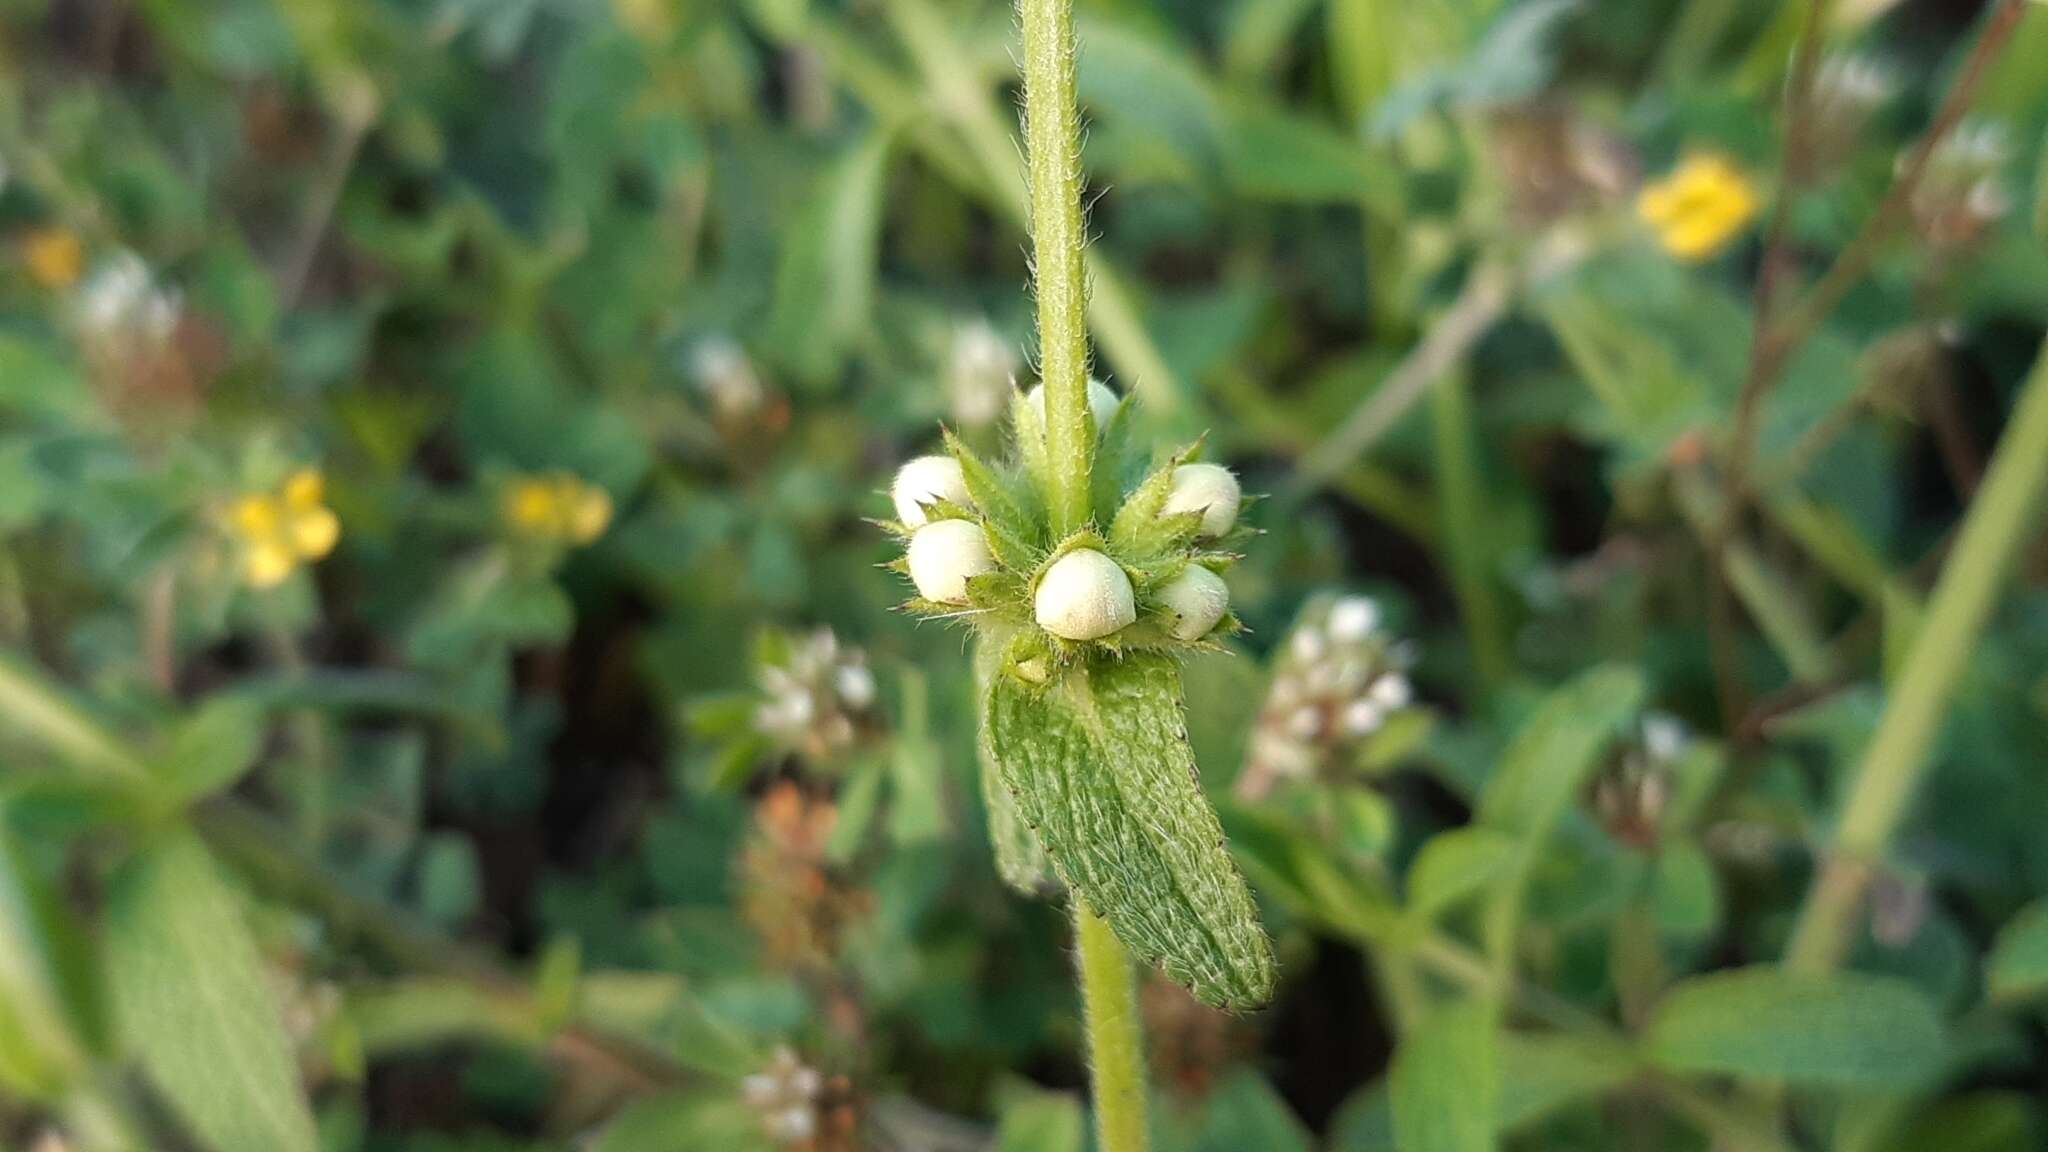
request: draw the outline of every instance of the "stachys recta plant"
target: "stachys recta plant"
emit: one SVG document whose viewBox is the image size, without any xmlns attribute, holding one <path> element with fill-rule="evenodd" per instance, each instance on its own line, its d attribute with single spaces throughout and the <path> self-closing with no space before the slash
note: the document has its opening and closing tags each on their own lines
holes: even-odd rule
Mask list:
<svg viewBox="0 0 2048 1152">
<path fill-rule="evenodd" d="M 984 773 L 998 860 L 1006 880 L 1030 892 L 1064 886 L 1072 902 L 1094 1077 L 1098 1145 L 1106 1152 L 1132 1152 L 1146 1145 L 1142 1052 L 1127 948 L 1214 1006 L 1243 1010 L 1265 1003 L 1274 988 L 1274 961 L 1252 895 L 1227 853 L 1217 817 L 1202 794 L 1186 731 L 1179 661 L 1217 646 L 1213 637 L 1236 628 L 1222 572 L 1232 563 L 1243 496 L 1230 470 L 1195 459 L 1200 445 L 1161 455 L 1136 440 L 1132 404 L 1089 376 L 1071 0 L 1020 0 L 1026 147 L 1041 383 L 1012 397 L 1009 458 L 990 462 L 948 435 L 945 452 L 905 463 L 890 490 L 905 554 L 897 564 L 917 589 L 908 612 L 964 623 L 976 632 Z"/>
</svg>

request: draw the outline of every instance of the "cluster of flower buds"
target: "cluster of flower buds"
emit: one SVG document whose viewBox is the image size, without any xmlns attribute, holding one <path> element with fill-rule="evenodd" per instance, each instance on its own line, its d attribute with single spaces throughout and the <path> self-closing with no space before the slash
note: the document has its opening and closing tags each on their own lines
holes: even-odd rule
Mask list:
<svg viewBox="0 0 2048 1152">
<path fill-rule="evenodd" d="M 1820 62 L 1814 74 L 1810 116 L 1811 126 L 1809 164 L 1814 172 L 1825 173 L 1838 169 L 1854 154 L 1871 119 L 1895 95 L 1898 85 L 1893 70 L 1865 55 L 1844 52 L 1829 55 Z"/>
<path fill-rule="evenodd" d="M 234 502 L 225 515 L 225 530 L 234 546 L 243 583 L 258 590 L 275 588 L 301 567 L 321 560 L 333 550 L 341 533 L 340 521 L 325 502 L 324 476 L 317 468 L 303 468 L 292 473 L 276 491 L 248 493 Z"/>
<path fill-rule="evenodd" d="M 92 346 L 141 341 L 157 345 L 168 340 L 175 331 L 181 311 L 180 297 L 173 291 L 159 289 L 148 266 L 134 253 L 120 252 L 100 264 L 80 286 L 74 304 L 74 320 L 82 337 Z"/>
<path fill-rule="evenodd" d="M 779 1047 L 765 1068 L 744 1078 L 741 1085 L 742 1098 L 748 1107 L 758 1114 L 768 1138 L 782 1148 L 810 1145 L 818 1133 L 818 1109 L 824 1088 L 824 1079 L 820 1072 L 806 1064 L 788 1047 Z"/>
<path fill-rule="evenodd" d="M 890 491 L 897 519 L 884 525 L 905 541 L 905 556 L 894 566 L 909 576 L 919 595 L 905 607 L 926 616 L 969 619 L 1004 645 L 1006 670 L 1037 684 L 1097 651 L 1202 646 L 1219 629 L 1236 628 L 1221 572 L 1236 558 L 1221 548 L 1234 538 L 1243 498 L 1237 478 L 1223 466 L 1193 460 L 1193 449 L 1178 454 L 1126 488 L 1128 407 L 1105 384 L 1090 380 L 1086 398 L 1097 437 L 1096 475 L 1114 482 L 1095 484 L 1091 523 L 1060 538 L 1052 531 L 1043 507 L 1045 456 L 1043 387 L 1014 398 L 1011 406 L 1018 460 L 1010 468 L 994 468 L 949 436 L 949 454 L 919 457 L 901 466 Z"/>
<path fill-rule="evenodd" d="M 606 490 L 565 471 L 516 477 L 506 484 L 501 499 L 501 512 L 506 525 L 517 536 L 532 541 L 560 546 L 582 546 L 597 540 L 609 526 L 613 512 L 612 500 Z"/>
<path fill-rule="evenodd" d="M 1662 247 L 1675 258 L 1688 262 L 1703 261 L 1719 253 L 1746 228 L 1759 210 L 1759 197 L 1747 176 L 1726 158 L 1710 152 L 1689 155 L 1665 177 L 1645 184 L 1637 196 L 1637 215 L 1652 229 Z"/>
<path fill-rule="evenodd" d="M 20 246 L 20 258 L 31 279 L 44 289 L 52 291 L 67 290 L 75 284 L 83 272 L 84 248 L 78 234 L 69 228 L 51 227 L 34 230 L 23 239 Z"/>
<path fill-rule="evenodd" d="M 822 628 L 794 643 L 782 662 L 764 664 L 757 675 L 764 698 L 753 713 L 753 726 L 759 733 L 812 762 L 822 762 L 851 746 L 872 718 L 877 692 L 874 676 L 861 649 L 841 644 L 832 629 Z"/>
<path fill-rule="evenodd" d="M 1310 779 L 1344 763 L 1348 754 L 1381 729 L 1391 715 L 1413 704 L 1413 690 L 1405 670 L 1412 658 L 1409 646 L 1393 642 L 1382 629 L 1379 604 L 1367 597 L 1349 595 L 1310 609 L 1292 631 L 1278 660 L 1273 681 L 1249 741 L 1247 765 L 1237 784 L 1240 796 L 1251 801 L 1266 795 L 1279 781 Z"/>
<path fill-rule="evenodd" d="M 992 424 L 1001 416 L 1015 387 L 1014 376 L 1020 360 L 1017 348 L 983 318 L 958 326 L 953 336 L 945 379 L 945 392 L 953 421 L 962 428 L 982 428 Z"/>
<path fill-rule="evenodd" d="M 737 861 L 738 908 L 759 939 L 765 961 L 779 970 L 801 972 L 828 971 L 835 962 L 844 933 L 867 912 L 871 899 L 832 868 L 827 847 L 839 814 L 835 803 L 788 779 L 774 782 L 756 805 L 754 827 Z"/>
<path fill-rule="evenodd" d="M 689 353 L 689 373 L 703 401 L 715 430 L 742 465 L 752 462 L 754 449 L 785 432 L 792 414 L 788 400 L 765 383 L 744 349 L 731 339 L 722 336 L 703 339 Z"/>
<path fill-rule="evenodd" d="M 1637 179 L 1637 161 L 1623 140 L 1559 101 L 1540 101 L 1527 106 L 1500 110 L 1492 116 L 1489 141 L 1509 196 L 1509 204 L 1517 220 L 1538 226 L 1575 213 L 1602 207 L 1620 200 Z"/>
<path fill-rule="evenodd" d="M 1936 146 L 1923 177 L 1911 196 L 1911 208 L 1918 231 L 1937 257 L 1953 256 L 1974 248 L 2013 207 L 2002 176 L 2012 154 L 2005 130 L 1998 124 L 1978 121 L 1961 124 Z"/>
<path fill-rule="evenodd" d="M 1633 738 L 1593 785 L 1593 804 L 1600 822 L 1617 841 L 1638 849 L 1652 847 L 1659 837 L 1666 807 L 1671 798 L 1676 770 L 1690 743 L 1683 723 L 1666 713 L 1652 712 L 1644 715 Z"/>
</svg>

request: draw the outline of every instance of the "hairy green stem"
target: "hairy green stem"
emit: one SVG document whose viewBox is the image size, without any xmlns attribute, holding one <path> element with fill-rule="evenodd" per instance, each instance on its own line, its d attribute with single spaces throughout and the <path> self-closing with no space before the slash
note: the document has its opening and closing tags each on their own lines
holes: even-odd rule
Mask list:
<svg viewBox="0 0 2048 1152">
<path fill-rule="evenodd" d="M 2048 343 L 2044 343 L 1976 498 L 1965 517 L 1956 544 L 1877 729 L 1852 780 L 1831 851 L 1806 901 L 1785 957 L 1787 967 L 1801 971 L 1825 972 L 1841 963 L 1869 875 L 1901 820 L 1927 766 L 1927 753 L 1976 642 L 1988 620 L 2012 560 L 2029 535 L 2035 503 L 2048 476 Z"/>
<path fill-rule="evenodd" d="M 1125 950 L 1106 920 L 1097 917 L 1076 894 L 1073 901 L 1075 934 L 1093 1081 L 1096 1144 L 1099 1152 L 1143 1152 L 1148 1146 L 1146 1075 L 1134 970 Z"/>
<path fill-rule="evenodd" d="M 1075 88 L 1075 51 L 1071 0 L 1019 0 L 1023 45 L 1024 119 L 1033 257 L 1033 278 L 1038 310 L 1040 372 L 1044 388 L 1050 491 L 1047 496 L 1055 532 L 1063 536 L 1084 526 L 1090 519 L 1090 477 L 1095 437 L 1086 397 L 1088 358 L 1078 116 Z"/>
</svg>

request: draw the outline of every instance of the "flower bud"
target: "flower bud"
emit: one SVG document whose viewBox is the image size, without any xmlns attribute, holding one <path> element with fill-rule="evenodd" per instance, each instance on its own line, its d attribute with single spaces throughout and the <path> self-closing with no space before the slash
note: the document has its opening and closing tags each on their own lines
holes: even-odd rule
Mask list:
<svg viewBox="0 0 2048 1152">
<path fill-rule="evenodd" d="M 929 455 L 912 459 L 900 468 L 891 486 L 891 498 L 900 522 L 911 529 L 922 526 L 928 521 L 925 505 L 941 500 L 963 507 L 972 507 L 961 464 L 950 456 Z"/>
<path fill-rule="evenodd" d="M 1363 642 L 1377 628 L 1380 613 L 1377 603 L 1369 597 L 1351 596 L 1340 600 L 1331 608 L 1326 625 L 1332 638 L 1343 643 Z"/>
<path fill-rule="evenodd" d="M 919 528 L 910 540 L 906 556 L 912 579 L 923 599 L 938 603 L 966 603 L 967 583 L 971 577 L 995 571 L 996 564 L 980 525 L 965 520 L 949 519 L 932 522 Z"/>
<path fill-rule="evenodd" d="M 1115 392 L 1102 382 L 1091 377 L 1087 383 L 1087 404 L 1093 416 L 1098 433 L 1105 428 L 1121 402 Z M 1045 419 L 1046 405 L 1044 384 L 1032 387 L 1027 396 L 1027 400 L 1036 410 L 1042 423 Z"/>
<path fill-rule="evenodd" d="M 1035 596 L 1035 617 L 1040 627 L 1067 640 L 1084 641 L 1107 636 L 1134 622 L 1136 616 L 1134 594 L 1129 578 L 1115 562 L 1101 552 L 1089 549 L 1078 549 L 1060 558 L 1044 573 Z"/>
<path fill-rule="evenodd" d="M 1229 599 L 1228 589 L 1221 577 L 1206 567 L 1191 563 L 1171 582 L 1158 591 L 1159 599 L 1174 617 L 1167 630 L 1176 638 L 1185 641 L 1199 640 L 1216 627 L 1228 609 Z"/>
<path fill-rule="evenodd" d="M 1193 463 L 1182 465 L 1175 469 L 1169 493 L 1161 512 L 1168 515 L 1195 512 L 1201 513 L 1201 536 L 1215 538 L 1227 534 L 1235 523 L 1241 499 L 1240 483 L 1229 469 L 1216 464 Z"/>
<path fill-rule="evenodd" d="M 1381 676 L 1371 685 L 1371 699 L 1384 709 L 1391 711 L 1407 707 L 1413 700 L 1412 685 L 1405 675 L 1399 672 L 1390 672 Z"/>
</svg>

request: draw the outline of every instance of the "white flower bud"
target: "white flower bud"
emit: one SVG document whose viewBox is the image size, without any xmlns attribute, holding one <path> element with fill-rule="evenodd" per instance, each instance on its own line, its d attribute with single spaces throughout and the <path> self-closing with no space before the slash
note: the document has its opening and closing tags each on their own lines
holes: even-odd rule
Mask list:
<svg viewBox="0 0 2048 1152">
<path fill-rule="evenodd" d="M 1049 632 L 1066 639 L 1080 641 L 1097 639 L 1109 635 L 1132 623 L 1136 618 L 1134 594 L 1129 578 L 1115 562 L 1101 552 L 1090 549 L 1077 549 L 1060 558 L 1046 571 L 1039 584 L 1034 603 L 1036 622 Z"/>
<path fill-rule="evenodd" d="M 1102 382 L 1091 377 L 1087 384 L 1087 402 L 1094 419 L 1098 433 L 1107 426 L 1119 405 L 1120 401 L 1115 392 Z M 1036 409 L 1042 424 L 1045 419 L 1046 405 L 1044 384 L 1038 384 L 1027 393 L 1027 401 Z"/>
<path fill-rule="evenodd" d="M 1391 672 L 1380 677 L 1371 685 L 1371 699 L 1384 709 L 1392 711 L 1407 707 L 1413 700 L 1412 684 L 1403 673 Z"/>
<path fill-rule="evenodd" d="M 1176 638 L 1185 641 L 1196 641 L 1214 629 L 1228 609 L 1229 599 L 1228 588 L 1220 576 L 1202 565 L 1190 563 L 1174 580 L 1158 591 L 1159 599 L 1174 617 L 1168 631 Z"/>
<path fill-rule="evenodd" d="M 916 528 L 928 522 L 925 505 L 941 500 L 966 508 L 972 506 L 960 463 L 950 456 L 928 455 L 910 460 L 900 468 L 892 484 L 890 495 L 899 521 L 907 527 Z"/>
<path fill-rule="evenodd" d="M 835 672 L 835 690 L 842 701 L 850 707 L 859 710 L 866 709 L 875 700 L 876 686 L 873 674 L 865 664 L 843 664 Z"/>
<path fill-rule="evenodd" d="M 1342 722 L 1346 732 L 1353 736 L 1368 736 L 1379 728 L 1383 720 L 1383 712 L 1379 704 L 1369 699 L 1362 699 L 1353 702 L 1343 711 Z"/>
<path fill-rule="evenodd" d="M 969 578 L 995 571 L 996 564 L 980 525 L 964 520 L 948 519 L 929 523 L 918 529 L 911 539 L 906 554 L 912 580 L 923 598 L 938 603 L 965 603 Z"/>
<path fill-rule="evenodd" d="M 1356 596 L 1342 598 L 1332 608 L 1327 619 L 1327 628 L 1332 638 L 1340 642 L 1357 642 L 1368 638 L 1378 625 L 1380 613 L 1377 603 L 1368 597 Z"/>
<path fill-rule="evenodd" d="M 1677 759 L 1684 750 L 1687 740 L 1686 731 L 1682 721 L 1666 713 L 1655 712 L 1645 715 L 1642 722 L 1642 735 L 1644 750 L 1652 760 L 1668 762 Z"/>
<path fill-rule="evenodd" d="M 1216 464 L 1192 463 L 1176 467 L 1162 513 L 1167 515 L 1197 512 L 1201 514 L 1200 534 L 1211 539 L 1228 533 L 1235 522 L 1241 498 L 1240 484 L 1231 470 Z"/>
<path fill-rule="evenodd" d="M 1295 632 L 1290 639 L 1291 652 L 1296 660 L 1304 664 L 1310 664 L 1321 659 L 1325 652 L 1325 646 L 1321 636 L 1309 629 L 1302 629 Z"/>
</svg>

